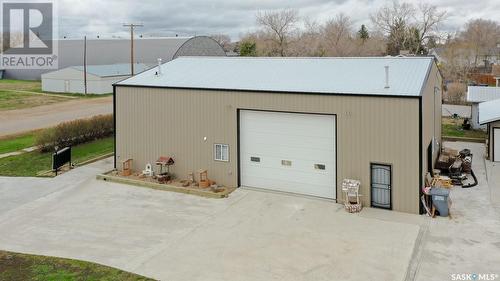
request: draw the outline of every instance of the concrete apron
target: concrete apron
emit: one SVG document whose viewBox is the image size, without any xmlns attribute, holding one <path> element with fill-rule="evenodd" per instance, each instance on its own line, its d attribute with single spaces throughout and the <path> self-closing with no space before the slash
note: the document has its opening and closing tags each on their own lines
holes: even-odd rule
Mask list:
<svg viewBox="0 0 500 281">
<path fill-rule="evenodd" d="M 450 196 L 453 202 L 451 209 L 452 219 L 445 218 L 431 219 L 429 225 L 428 230 L 423 233 L 422 244 L 418 258 L 414 261 L 415 277 L 409 280 L 427 281 L 432 280 L 452 280 L 455 274 L 485 274 L 489 273 L 500 274 L 500 211 L 497 198 L 495 203 L 491 195 L 493 189 L 499 190 L 500 186 L 493 187 L 489 185 L 486 176 L 484 157 L 484 144 L 451 142 L 444 146 L 460 150 L 466 148 L 472 149 L 473 156 L 473 169 L 480 183 L 475 187 L 465 189 L 457 187 L 452 189 Z"/>
<path fill-rule="evenodd" d="M 401 280 L 405 278 L 422 222 L 426 217 L 366 208 L 359 214 L 347 214 L 341 205 L 326 201 L 257 191 L 237 190 L 227 199 L 207 199 L 194 196 L 120 185 L 95 180 L 95 174 L 109 169 L 110 159 L 79 168 L 53 179 L 24 179 L 0 178 L 2 193 L 16 193 L 17 202 L 0 212 L 0 248 L 13 251 L 87 260 L 119 268 L 163 280 Z M 33 191 L 52 189 L 33 198 Z M 26 191 L 21 190 L 27 181 Z"/>
<path fill-rule="evenodd" d="M 219 200 L 95 181 L 95 175 L 110 168 L 110 159 L 79 168 L 53 179 L 0 178 L 0 248 L 13 251 L 73 258 L 96 262 L 164 280 L 439 280 L 452 280 L 452 274 L 483 273 L 499 273 L 500 247 L 500 214 L 498 202 L 492 194 L 498 194 L 498 186 L 491 180 L 499 173 L 489 172 L 490 184 L 488 188 L 482 155 L 485 148 L 481 144 L 459 143 L 446 143 L 450 147 L 460 149 L 469 147 L 474 154 L 473 167 L 480 185 L 469 189 L 454 188 L 451 193 L 453 204 L 451 211 L 453 218 L 431 218 L 376 209 L 366 208 L 359 214 L 347 214 L 341 205 L 326 201 L 287 195 L 238 189 L 227 199 Z"/>
</svg>

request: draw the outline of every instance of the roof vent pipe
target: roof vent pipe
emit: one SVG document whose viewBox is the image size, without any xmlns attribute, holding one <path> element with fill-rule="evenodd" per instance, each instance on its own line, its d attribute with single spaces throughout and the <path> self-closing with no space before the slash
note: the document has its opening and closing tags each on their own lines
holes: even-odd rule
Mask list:
<svg viewBox="0 0 500 281">
<path fill-rule="evenodd" d="M 385 66 L 385 87 L 386 89 L 390 88 L 389 83 L 389 66 Z"/>
<path fill-rule="evenodd" d="M 161 68 L 162 60 L 163 59 L 159 58 L 157 59 L 158 65 L 158 71 L 156 73 L 158 76 L 162 74 Z"/>
</svg>

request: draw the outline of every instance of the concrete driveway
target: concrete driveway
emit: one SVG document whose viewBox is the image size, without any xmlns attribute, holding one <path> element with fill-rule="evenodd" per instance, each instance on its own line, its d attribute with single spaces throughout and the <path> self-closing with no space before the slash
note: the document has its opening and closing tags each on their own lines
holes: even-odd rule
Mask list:
<svg viewBox="0 0 500 281">
<path fill-rule="evenodd" d="M 495 199 L 492 195 L 500 186 L 489 185 L 486 176 L 484 154 L 484 145 L 475 143 L 449 142 L 445 146 L 457 149 L 470 148 L 473 154 L 473 169 L 479 181 L 478 186 L 467 189 L 459 188 L 453 188 L 450 195 L 453 202 L 451 210 L 452 219 L 444 218 L 430 219 L 423 232 L 421 245 L 415 255 L 416 257 L 412 265 L 416 271 L 415 280 L 423 281 L 434 280 L 452 280 L 451 274 L 496 274 L 495 280 L 500 280 L 500 204 L 500 198 Z"/>
<path fill-rule="evenodd" d="M 0 249 L 86 260 L 116 267 L 162 280 L 401 280 L 405 278 L 423 217 L 379 210 L 366 209 L 359 215 L 348 215 L 339 205 L 328 201 L 239 189 L 227 199 L 210 199 L 98 181 L 94 179 L 97 172 L 111 167 L 111 160 L 106 160 L 72 171 L 54 179 L 24 179 L 0 178 Z"/>
<path fill-rule="evenodd" d="M 486 273 L 500 274 L 500 207 L 490 194 L 496 193 L 487 184 L 484 162 L 481 157 L 484 147 L 478 144 L 449 143 L 448 146 L 458 148 L 470 147 L 474 154 L 473 167 L 479 179 L 479 185 L 469 189 L 454 188 L 451 193 L 453 201 L 452 218 L 435 218 L 367 208 L 359 214 L 347 214 L 340 205 L 327 201 L 251 190 L 239 189 L 226 199 L 211 199 L 104 182 L 95 180 L 96 173 L 112 168 L 110 159 L 79 168 L 53 179 L 0 178 L 0 249 L 21 252 L 73 258 L 92 261 L 163 280 L 422 280 L 452 280 L 451 274 Z"/>
</svg>

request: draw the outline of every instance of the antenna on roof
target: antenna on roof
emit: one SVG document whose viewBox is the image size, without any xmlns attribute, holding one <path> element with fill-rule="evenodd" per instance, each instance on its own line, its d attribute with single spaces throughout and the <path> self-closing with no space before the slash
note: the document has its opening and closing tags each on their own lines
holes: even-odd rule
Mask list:
<svg viewBox="0 0 500 281">
<path fill-rule="evenodd" d="M 385 89 L 386 89 L 390 88 L 389 83 L 389 66 L 385 66 Z"/>
</svg>

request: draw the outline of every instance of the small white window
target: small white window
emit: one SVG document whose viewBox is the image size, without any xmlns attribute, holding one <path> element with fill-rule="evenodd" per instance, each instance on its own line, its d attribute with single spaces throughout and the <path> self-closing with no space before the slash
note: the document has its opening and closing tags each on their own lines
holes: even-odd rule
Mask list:
<svg viewBox="0 0 500 281">
<path fill-rule="evenodd" d="M 216 161 L 223 161 L 228 162 L 229 160 L 229 145 L 227 144 L 215 144 L 214 147 L 214 157 Z"/>
</svg>

